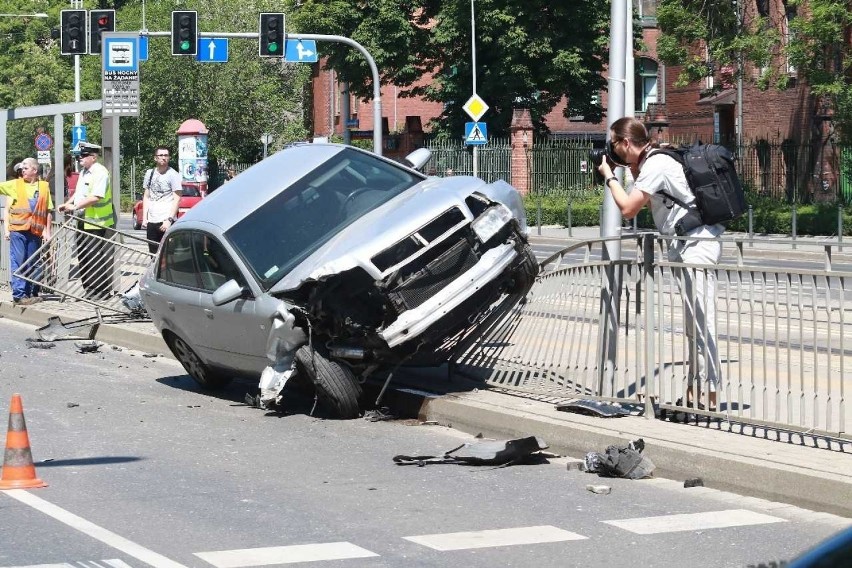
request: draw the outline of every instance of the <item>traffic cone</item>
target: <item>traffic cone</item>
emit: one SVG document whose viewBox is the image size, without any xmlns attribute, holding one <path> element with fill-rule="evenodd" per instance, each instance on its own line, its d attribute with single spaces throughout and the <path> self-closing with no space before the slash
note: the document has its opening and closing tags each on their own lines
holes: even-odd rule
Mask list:
<svg viewBox="0 0 852 568">
<path fill-rule="evenodd" d="M 0 490 L 17 489 L 27 489 L 43 487 L 48 485 L 36 476 L 23 411 L 21 398 L 19 394 L 14 394 L 11 401 L 4 461 L 0 478 Z"/>
</svg>

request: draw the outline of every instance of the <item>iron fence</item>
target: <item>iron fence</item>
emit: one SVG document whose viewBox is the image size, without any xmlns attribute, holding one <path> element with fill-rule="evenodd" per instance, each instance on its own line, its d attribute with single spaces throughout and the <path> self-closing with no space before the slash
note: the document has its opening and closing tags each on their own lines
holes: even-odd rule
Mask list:
<svg viewBox="0 0 852 568">
<path fill-rule="evenodd" d="M 427 142 L 425 146 L 432 152 L 432 158 L 426 167 L 428 172 L 433 175 L 443 176 L 454 175 L 473 175 L 473 155 L 471 146 L 467 146 L 461 141 L 442 139 L 436 139 Z M 490 183 L 501 179 L 512 184 L 511 151 L 511 145 L 509 139 L 499 139 L 491 138 L 487 145 L 479 147 L 479 177 Z"/>
<path fill-rule="evenodd" d="M 852 353 L 848 340 L 852 323 L 852 274 L 832 266 L 833 244 L 820 244 L 826 251 L 823 268 L 749 267 L 744 259 L 746 239 L 721 239 L 729 257 L 737 259 L 731 264 L 708 266 L 679 264 L 664 260 L 668 241 L 653 233 L 634 237 L 635 260 L 601 261 L 601 239 L 578 244 L 552 257 L 530 293 L 528 300 L 500 319 L 457 361 L 459 370 L 497 387 L 542 396 L 555 401 L 583 398 L 634 403 L 652 401 L 666 414 L 685 417 L 688 413 L 714 419 L 850 439 L 852 419 L 846 408 L 845 392 L 850 381 L 845 358 Z M 702 407 L 686 408 L 684 400 L 689 378 L 688 359 L 695 346 L 684 331 L 690 322 L 674 274 L 678 269 L 717 276 L 716 296 L 704 300 L 715 302 L 715 325 L 721 371 L 715 402 L 706 387 L 697 396 Z M 585 258 L 572 263 L 564 261 L 577 249 L 585 250 Z M 612 314 L 618 314 L 617 326 L 608 326 Z"/>
<path fill-rule="evenodd" d="M 594 166 L 589 159 L 589 154 L 593 147 L 591 141 L 544 141 L 536 144 L 526 152 L 528 170 L 530 178 L 530 192 L 539 195 L 559 195 L 574 198 L 584 198 L 597 191 L 596 187 Z"/>
</svg>

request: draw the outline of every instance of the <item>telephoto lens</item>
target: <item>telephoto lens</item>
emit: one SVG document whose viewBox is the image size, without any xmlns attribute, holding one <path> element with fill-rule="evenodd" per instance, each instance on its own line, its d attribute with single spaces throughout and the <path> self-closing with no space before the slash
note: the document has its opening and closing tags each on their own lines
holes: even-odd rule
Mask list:
<svg viewBox="0 0 852 568">
<path fill-rule="evenodd" d="M 594 171 L 595 183 L 600 184 L 604 183 L 604 178 L 597 168 L 602 164 L 607 154 L 607 150 L 600 148 L 594 148 L 589 151 L 589 159 L 594 167 Z"/>
</svg>

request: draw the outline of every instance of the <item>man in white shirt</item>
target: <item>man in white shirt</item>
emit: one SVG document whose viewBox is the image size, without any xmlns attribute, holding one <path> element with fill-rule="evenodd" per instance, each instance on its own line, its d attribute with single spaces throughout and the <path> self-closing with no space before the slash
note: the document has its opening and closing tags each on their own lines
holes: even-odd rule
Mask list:
<svg viewBox="0 0 852 568">
<path fill-rule="evenodd" d="M 156 166 L 146 172 L 143 181 L 143 206 L 142 225 L 146 230 L 146 235 L 149 242 L 149 251 L 155 254 L 164 234 L 177 218 L 182 187 L 180 174 L 169 166 L 170 150 L 164 146 L 158 146 L 155 151 L 154 156 Z"/>
</svg>

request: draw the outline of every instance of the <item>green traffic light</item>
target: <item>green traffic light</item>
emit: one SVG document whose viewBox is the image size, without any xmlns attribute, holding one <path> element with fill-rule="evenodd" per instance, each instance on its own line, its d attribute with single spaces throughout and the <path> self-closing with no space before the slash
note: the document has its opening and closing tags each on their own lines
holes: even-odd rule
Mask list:
<svg viewBox="0 0 852 568">
<path fill-rule="evenodd" d="M 278 44 L 275 42 L 270 42 L 267 47 L 267 48 L 270 53 L 274 53 L 278 51 Z"/>
<path fill-rule="evenodd" d="M 180 45 L 181 50 L 184 51 L 188 51 L 190 47 L 190 42 L 188 41 L 182 41 Z"/>
</svg>

